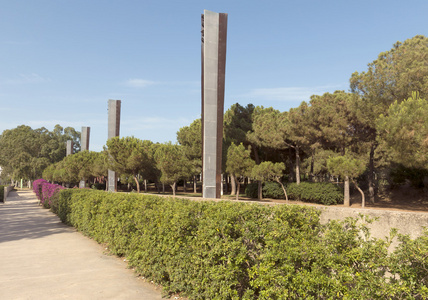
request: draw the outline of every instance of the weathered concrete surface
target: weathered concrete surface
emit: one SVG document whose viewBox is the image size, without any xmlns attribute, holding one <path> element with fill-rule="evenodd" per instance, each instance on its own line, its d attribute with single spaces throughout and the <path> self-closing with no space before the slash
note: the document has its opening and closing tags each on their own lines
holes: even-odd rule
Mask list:
<svg viewBox="0 0 428 300">
<path fill-rule="evenodd" d="M 4 187 L 4 195 L 3 202 L 5 203 L 7 200 L 7 198 L 10 192 L 13 190 L 14 186 L 10 185 L 6 187 Z"/>
<path fill-rule="evenodd" d="M 73 154 L 73 141 L 71 140 L 67 140 L 66 145 L 66 156 L 68 156 Z"/>
<path fill-rule="evenodd" d="M 89 150 L 90 132 L 90 127 L 82 126 L 81 135 L 81 151 L 88 150 Z"/>
<path fill-rule="evenodd" d="M 322 207 L 318 207 L 322 212 L 320 217 L 321 223 L 325 223 L 331 220 L 342 220 L 348 217 L 357 217 L 361 214 L 376 218 L 378 219 L 373 223 L 368 225 L 371 230 L 371 236 L 377 238 L 381 238 L 383 239 L 389 235 L 391 228 L 396 228 L 400 234 L 408 234 L 413 239 L 421 235 L 424 227 L 428 227 L 428 212 L 410 212 L 387 210 L 363 209 L 340 207 Z"/>
<path fill-rule="evenodd" d="M 59 219 L 51 212 L 38 206 L 36 198 L 32 192 L 28 190 L 11 192 L 6 203 L 0 205 L 0 299 L 92 299 L 161 299 L 161 291 L 154 286 L 139 279 L 134 275 L 133 271 L 126 268 L 126 263 L 117 257 L 105 255 L 103 247 L 67 226 L 61 223 Z"/>
<path fill-rule="evenodd" d="M 120 136 L 120 120 L 121 104 L 121 100 L 113 100 L 109 99 L 108 102 L 108 139 Z M 112 170 L 108 170 L 108 181 L 107 183 L 108 191 L 113 192 L 117 191 L 117 177 L 116 173 Z"/>
<path fill-rule="evenodd" d="M 225 78 L 226 56 L 227 24 L 227 14 L 223 13 L 215 13 L 204 9 L 203 21 L 202 42 L 202 126 L 203 151 L 202 164 L 203 183 L 202 192 L 203 198 L 221 198 L 221 178 L 222 156 L 223 123 L 224 105 Z"/>
</svg>

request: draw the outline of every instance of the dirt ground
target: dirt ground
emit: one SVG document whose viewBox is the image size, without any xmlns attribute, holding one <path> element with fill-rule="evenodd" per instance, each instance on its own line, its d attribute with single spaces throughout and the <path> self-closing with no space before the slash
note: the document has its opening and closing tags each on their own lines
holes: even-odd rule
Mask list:
<svg viewBox="0 0 428 300">
<path fill-rule="evenodd" d="M 366 209 L 379 209 L 409 211 L 428 212 L 428 189 L 416 189 L 407 185 L 402 186 L 380 194 L 376 198 L 374 204 L 369 201 L 367 193 L 366 195 L 365 206 Z M 191 186 L 189 185 L 185 194 L 182 186 L 177 186 L 177 197 L 201 197 L 201 187 L 198 185 L 198 194 L 193 194 Z M 355 190 L 351 195 L 351 207 L 356 208 L 361 208 L 361 195 Z M 271 199 L 262 199 L 262 202 L 269 203 L 285 203 L 285 200 Z M 245 194 L 241 194 L 238 200 L 249 201 L 259 201 L 256 199 L 252 199 L 245 196 Z M 289 203 L 293 204 L 308 205 L 318 205 L 305 202 L 289 200 Z M 235 196 L 225 195 L 221 198 L 231 200 L 235 199 Z M 171 195 L 172 193 L 169 186 L 166 186 L 166 195 Z M 148 192 L 150 193 L 157 194 L 156 188 L 151 187 Z M 340 207 L 344 205 L 336 205 Z"/>
<path fill-rule="evenodd" d="M 378 209 L 408 211 L 428 212 L 428 189 L 416 189 L 409 186 L 402 186 L 377 196 L 374 204 L 370 202 L 367 195 L 365 201 L 365 209 Z M 362 199 L 360 193 L 353 193 L 351 196 L 351 207 L 356 208 L 361 208 Z M 285 203 L 285 200 L 265 199 L 267 201 L 282 203 Z M 312 205 L 308 203 L 297 201 L 291 201 L 289 203 L 308 205 Z M 340 206 L 344 205 L 335 205 Z"/>
</svg>

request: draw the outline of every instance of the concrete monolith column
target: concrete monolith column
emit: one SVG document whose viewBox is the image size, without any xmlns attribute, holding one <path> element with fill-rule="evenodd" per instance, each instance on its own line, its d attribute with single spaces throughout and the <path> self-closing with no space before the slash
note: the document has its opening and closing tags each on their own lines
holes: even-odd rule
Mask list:
<svg viewBox="0 0 428 300">
<path fill-rule="evenodd" d="M 120 116 L 121 104 L 121 100 L 108 100 L 108 139 L 119 136 L 120 124 Z M 115 172 L 111 170 L 108 170 L 108 191 L 112 192 L 117 191 L 117 176 Z"/>
<path fill-rule="evenodd" d="M 66 156 L 73 154 L 73 141 L 71 140 L 67 140 L 66 147 Z"/>
<path fill-rule="evenodd" d="M 202 160 L 203 168 L 203 185 L 202 194 L 203 198 L 221 198 L 221 178 L 222 156 L 223 123 L 224 105 L 225 77 L 226 48 L 227 30 L 227 14 L 223 13 L 217 13 L 205 10 L 202 16 L 202 73 L 201 77 L 202 81 L 202 132 L 203 154 Z"/>
<path fill-rule="evenodd" d="M 81 136 L 80 141 L 81 139 L 81 151 L 89 151 L 89 147 L 90 131 L 90 127 L 86 127 L 82 126 Z M 80 181 L 79 186 L 81 188 L 85 188 L 85 185 L 86 179 L 84 178 Z"/>
</svg>

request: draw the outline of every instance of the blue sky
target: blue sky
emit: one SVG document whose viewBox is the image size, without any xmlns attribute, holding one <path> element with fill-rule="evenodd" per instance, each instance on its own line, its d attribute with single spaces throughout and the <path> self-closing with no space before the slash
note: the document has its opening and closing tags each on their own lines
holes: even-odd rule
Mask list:
<svg viewBox="0 0 428 300">
<path fill-rule="evenodd" d="M 310 95 L 349 89 L 349 78 L 354 71 L 366 71 L 367 64 L 376 59 L 379 53 L 389 50 L 396 41 L 403 41 L 416 35 L 428 35 L 428 0 L 398 1 L 343 1 L 304 1 L 252 1 L 218 0 L 214 1 L 72 0 L 0 0 L 0 132 L 24 124 L 36 128 L 45 127 L 52 131 L 55 124 L 73 127 L 80 131 L 82 126 L 91 126 L 90 150 L 100 151 L 107 140 L 107 99 L 122 99 L 120 136 L 132 136 L 157 142 L 176 141 L 176 132 L 200 116 L 200 17 L 204 9 L 228 13 L 225 110 L 237 102 L 244 106 L 250 103 L 285 111 L 309 99 Z"/>
</svg>

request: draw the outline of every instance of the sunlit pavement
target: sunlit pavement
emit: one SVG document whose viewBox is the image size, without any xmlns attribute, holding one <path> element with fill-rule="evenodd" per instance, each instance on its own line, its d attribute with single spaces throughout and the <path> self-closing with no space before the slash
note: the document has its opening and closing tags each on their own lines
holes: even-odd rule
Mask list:
<svg viewBox="0 0 428 300">
<path fill-rule="evenodd" d="M 136 277 L 132 270 L 126 269 L 126 263 L 116 257 L 103 254 L 104 248 L 75 230 L 61 223 L 58 217 L 48 210 L 40 207 L 33 192 L 29 190 L 12 191 L 9 195 L 5 204 L 0 204 L 0 300 L 15 299 L 139 299 L 162 299 L 160 290 L 153 285 Z"/>
</svg>

